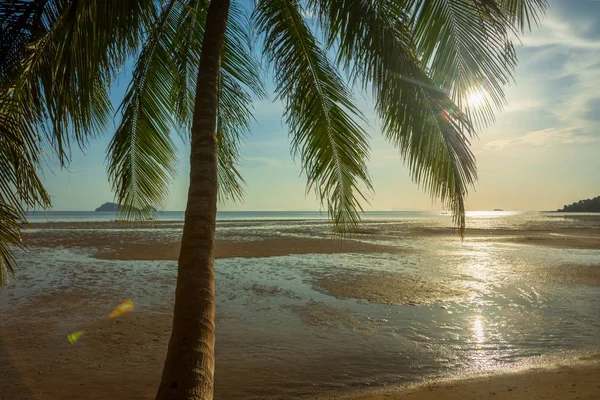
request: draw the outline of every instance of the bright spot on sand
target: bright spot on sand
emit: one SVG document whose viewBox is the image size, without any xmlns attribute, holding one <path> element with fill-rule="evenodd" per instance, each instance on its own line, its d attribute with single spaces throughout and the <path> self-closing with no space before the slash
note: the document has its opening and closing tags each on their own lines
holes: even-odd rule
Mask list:
<svg viewBox="0 0 600 400">
<path fill-rule="evenodd" d="M 125 300 L 120 304 L 109 314 L 108 318 L 113 318 L 124 314 L 129 312 L 133 310 L 134 306 L 134 304 L 132 300 L 126 299 L 128 300 Z"/>
<path fill-rule="evenodd" d="M 476 107 L 482 104 L 485 99 L 485 96 L 483 92 L 471 92 L 467 97 L 467 105 L 470 107 Z"/>
<path fill-rule="evenodd" d="M 485 340 L 485 334 L 484 329 L 483 320 L 481 316 L 478 316 L 474 319 L 472 329 L 473 335 L 475 339 L 478 343 L 483 343 Z"/>
<path fill-rule="evenodd" d="M 84 333 L 84 331 L 77 331 L 79 332 L 75 332 L 68 335 L 67 338 L 70 344 L 73 344 L 80 339 L 80 338 Z"/>
</svg>

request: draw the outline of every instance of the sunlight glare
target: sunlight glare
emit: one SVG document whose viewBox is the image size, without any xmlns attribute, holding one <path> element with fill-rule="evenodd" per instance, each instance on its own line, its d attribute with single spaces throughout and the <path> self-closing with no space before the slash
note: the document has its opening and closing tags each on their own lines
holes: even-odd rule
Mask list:
<svg viewBox="0 0 600 400">
<path fill-rule="evenodd" d="M 467 103 L 469 107 L 477 107 L 481 105 L 484 101 L 485 100 L 485 96 L 483 92 L 478 91 L 476 92 L 471 92 L 467 97 Z"/>
<path fill-rule="evenodd" d="M 478 343 L 483 343 L 485 340 L 485 336 L 483 320 L 481 316 L 478 316 L 474 319 L 472 329 L 474 338 L 477 342 Z"/>
</svg>

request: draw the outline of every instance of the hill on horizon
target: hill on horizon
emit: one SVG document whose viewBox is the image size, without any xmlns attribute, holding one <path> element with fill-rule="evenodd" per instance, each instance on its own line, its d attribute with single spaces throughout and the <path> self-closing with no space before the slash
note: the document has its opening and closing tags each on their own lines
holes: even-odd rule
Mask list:
<svg viewBox="0 0 600 400">
<path fill-rule="evenodd" d="M 96 212 L 118 212 L 122 210 L 122 207 L 116 203 L 110 202 L 106 202 L 99 207 L 94 210 Z M 149 210 L 154 213 L 155 213 L 159 210 L 157 210 L 153 206 L 147 207 L 143 210 Z M 139 212 L 139 209 L 135 209 L 138 210 Z"/>
<path fill-rule="evenodd" d="M 556 210 L 559 212 L 600 212 L 600 196 L 590 199 L 580 200 L 569 205 L 566 205 L 561 209 Z"/>
</svg>

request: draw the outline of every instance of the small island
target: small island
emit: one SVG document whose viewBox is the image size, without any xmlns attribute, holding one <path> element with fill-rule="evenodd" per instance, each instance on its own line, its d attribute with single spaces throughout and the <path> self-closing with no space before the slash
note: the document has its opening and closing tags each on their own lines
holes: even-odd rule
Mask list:
<svg viewBox="0 0 600 400">
<path fill-rule="evenodd" d="M 121 207 L 117 204 L 116 203 L 106 202 L 99 207 L 95 209 L 95 212 L 116 212 L 120 211 Z"/>
<path fill-rule="evenodd" d="M 119 204 L 110 202 L 106 202 L 99 207 L 95 209 L 95 212 L 119 212 L 123 209 Z M 151 206 L 147 206 L 140 211 L 142 211 L 146 213 L 155 213 L 159 211 L 155 208 Z M 134 209 L 134 210 L 139 212 L 140 210 L 139 209 L 135 208 Z"/>
<path fill-rule="evenodd" d="M 600 196 L 590 199 L 582 200 L 573 203 L 569 205 L 566 205 L 561 209 L 556 210 L 559 212 L 600 212 Z"/>
</svg>

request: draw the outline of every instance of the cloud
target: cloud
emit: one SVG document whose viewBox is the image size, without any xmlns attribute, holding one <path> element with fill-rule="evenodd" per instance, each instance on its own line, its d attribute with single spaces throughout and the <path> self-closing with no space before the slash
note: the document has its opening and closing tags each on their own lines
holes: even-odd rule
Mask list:
<svg viewBox="0 0 600 400">
<path fill-rule="evenodd" d="M 596 97 L 598 98 L 591 99 L 588 101 L 585 113 L 585 118 L 591 121 L 600 121 L 600 97 Z"/>
<path fill-rule="evenodd" d="M 600 66 L 600 19 L 597 12 L 600 8 L 600 2 L 592 4 L 578 4 L 583 2 L 552 1 L 547 15 L 542 21 L 539 29 L 534 29 L 532 33 L 524 36 L 522 40 L 523 46 L 516 48 L 522 61 L 518 67 L 517 82 L 520 88 L 513 92 L 518 95 L 508 103 L 508 111 L 519 111 L 519 104 L 511 104 L 511 101 L 533 105 L 527 112 L 531 113 L 528 120 L 544 121 L 544 125 L 524 128 L 533 130 L 554 125 L 558 128 L 578 127 L 587 132 L 598 131 L 599 111 L 598 93 L 600 93 L 600 81 L 598 77 Z M 541 112 L 550 114 L 552 121 L 540 116 Z"/>
<path fill-rule="evenodd" d="M 560 19 L 560 15 L 548 15 L 542 22 L 540 32 L 544 34 L 527 35 L 520 40 L 526 47 L 535 47 L 559 45 L 567 46 L 572 48 L 587 49 L 600 49 L 600 41 L 591 36 L 589 36 L 577 29 L 579 24 L 577 20 L 571 19 L 570 23 Z"/>
<path fill-rule="evenodd" d="M 570 144 L 590 143 L 600 141 L 600 138 L 591 136 L 584 134 L 581 128 L 567 128 L 563 129 L 555 128 L 546 129 L 530 132 L 518 138 L 492 141 L 485 144 L 484 148 L 491 151 L 502 150 L 508 147 L 521 146 L 528 146 L 547 147 L 559 145 Z"/>
<path fill-rule="evenodd" d="M 538 109 L 545 107 L 544 102 L 538 99 L 524 99 L 520 100 L 514 101 L 509 102 L 502 112 L 505 113 L 530 111 Z"/>
</svg>

